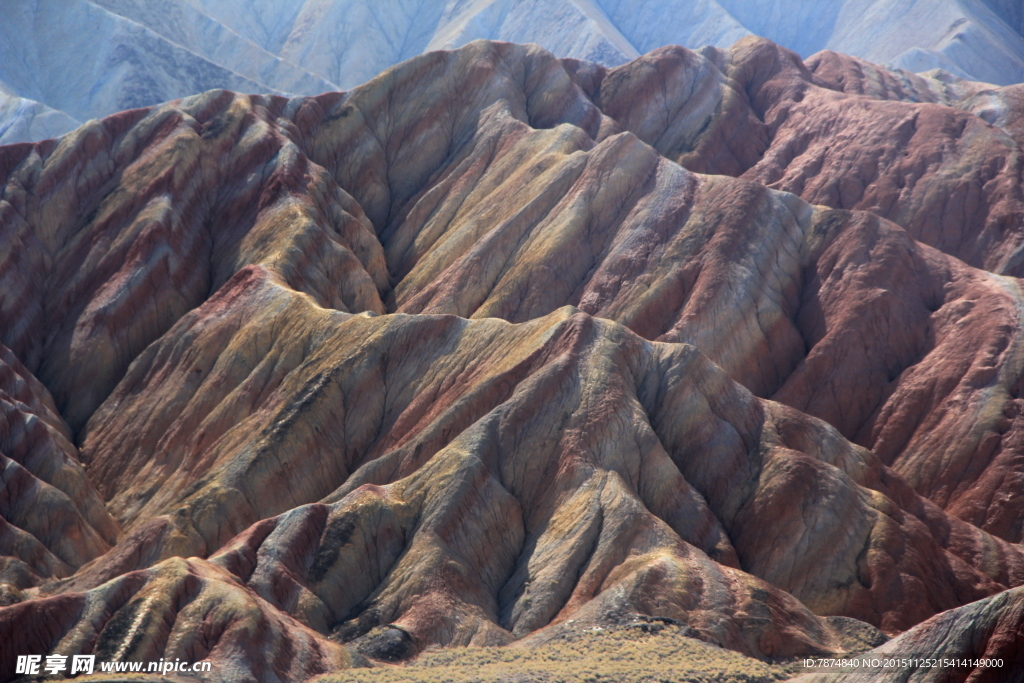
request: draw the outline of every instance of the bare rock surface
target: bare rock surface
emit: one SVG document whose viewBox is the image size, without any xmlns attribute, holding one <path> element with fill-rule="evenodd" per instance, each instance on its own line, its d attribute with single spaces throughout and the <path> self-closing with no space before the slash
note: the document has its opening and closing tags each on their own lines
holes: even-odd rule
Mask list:
<svg viewBox="0 0 1024 683">
<path fill-rule="evenodd" d="M 6 681 L 13 677 L 15 654 L 92 652 L 101 661 L 209 660 L 219 667 L 210 677 L 216 680 L 302 680 L 317 674 L 350 666 L 353 660 L 346 649 L 319 636 L 243 588 L 236 578 L 200 559 L 171 558 L 145 571 L 131 572 L 87 592 L 64 594 L 0 608 L 0 661 L 4 667 L 0 674 Z"/>
<path fill-rule="evenodd" d="M 246 263 L 266 262 L 295 287 L 336 308 L 384 312 L 379 293 L 388 286 L 381 249 L 361 208 L 322 170 L 301 153 L 295 144 L 256 115 L 264 107 L 263 101 L 216 91 L 181 108 L 130 112 L 82 127 L 59 142 L 36 147 L 11 147 L 4 150 L 13 164 L 0 205 L 5 243 L 0 269 L 11 274 L 3 298 L 4 341 L 49 387 L 72 428 L 79 428 L 121 377 L 133 357 Z"/>
<path fill-rule="evenodd" d="M 108 512 L 101 497 L 88 479 L 79 459 L 78 451 L 70 441 L 70 434 L 45 387 L 29 373 L 6 347 L 0 346 L 0 506 L 0 583 L 16 589 L 24 589 L 51 579 L 67 577 L 84 564 L 106 553 L 121 538 L 120 528 Z"/>
<path fill-rule="evenodd" d="M 823 424 L 777 404 L 759 402 L 686 344 L 651 345 L 613 324 L 564 309 L 531 323 L 470 322 L 451 316 L 353 316 L 320 308 L 251 266 L 145 352 L 90 424 L 85 447 L 92 471 L 116 492 L 110 506 L 131 531 L 121 546 L 58 589 L 83 588 L 168 555 L 207 555 L 246 580 L 261 594 L 316 628 L 350 640 L 381 624 L 396 623 L 412 634 L 419 646 L 503 642 L 578 611 L 592 618 L 622 608 L 684 620 L 720 644 L 752 654 L 780 654 L 829 645 L 806 635 L 796 642 L 765 632 L 745 646 L 744 597 L 735 605 L 674 604 L 672 596 L 695 595 L 678 566 L 702 565 L 700 585 L 744 596 L 729 567 L 741 567 L 792 593 L 820 612 L 845 613 L 897 631 L 932 613 L 1021 581 L 1020 551 L 942 513 L 919 498 L 868 453 L 849 444 Z M 701 619 L 733 611 L 740 631 L 717 631 Z M 750 589 L 757 602 L 781 599 L 756 581 Z M 319 500 L 254 526 L 225 547 L 249 523 Z M 281 470 L 281 452 L 306 453 Z M 267 329 L 290 329 L 287 341 L 264 334 Z M 153 425 L 125 438 L 125 424 Z M 828 633 L 827 627 L 812 620 L 801 630 Z M 903 593 L 909 581 L 928 590 Z M 796 609 L 783 602 L 767 612 Z M 770 518 L 772 534 L 757 525 Z M 805 508 L 820 515 L 806 522 Z"/>
<path fill-rule="evenodd" d="M 1012 623 L 1016 587 L 1024 584 L 1024 432 L 1019 141 L 1010 91 L 890 71 L 827 52 L 805 63 L 767 40 L 745 39 L 729 50 L 662 49 L 615 69 L 556 57 L 538 47 L 484 42 L 416 58 L 347 93 L 292 99 L 217 91 L 88 123 L 60 140 L 0 147 L 0 440 L 4 489 L 0 493 L 0 638 L 40 651 L 149 659 L 210 656 L 223 680 L 301 680 L 357 664 L 401 661 L 438 647 L 544 646 L 577 630 L 661 618 L 703 642 L 761 660 L 860 650 L 881 632 L 894 635 L 969 608 Z M 982 114 L 1005 100 L 995 125 Z"/>
<path fill-rule="evenodd" d="M 805 65 L 797 55 L 762 39 L 748 38 L 725 50 L 705 50 L 702 54 L 666 47 L 607 73 L 600 86 L 601 107 L 666 156 L 697 172 L 741 175 L 771 188 L 794 193 L 814 204 L 869 211 L 902 225 L 910 236 L 976 266 L 999 273 L 1017 275 L 1022 267 L 1021 236 L 1014 228 L 1021 221 L 1020 144 L 1015 136 L 1017 115 L 982 117 L 984 97 L 1009 98 L 1009 94 L 967 82 L 941 89 L 942 82 L 818 54 Z M 628 103 L 639 100 L 647 106 L 631 108 Z M 989 120 L 1006 123 L 1007 130 L 994 126 Z M 631 109 L 629 116 L 614 113 L 624 108 Z"/>
<path fill-rule="evenodd" d="M 1024 611 L 1022 589 L 1013 589 L 931 618 L 881 646 L 861 656 L 870 659 L 922 659 L 926 661 L 903 667 L 863 667 L 855 671 L 840 673 L 818 673 L 794 678 L 793 683 L 870 683 L 895 681 L 917 683 L 990 682 L 1011 683 L 1024 680 L 1024 654 L 1021 649 L 1021 642 L 1024 637 Z M 933 666 L 927 661 L 936 658 L 968 661 L 962 665 L 942 667 Z"/>
</svg>

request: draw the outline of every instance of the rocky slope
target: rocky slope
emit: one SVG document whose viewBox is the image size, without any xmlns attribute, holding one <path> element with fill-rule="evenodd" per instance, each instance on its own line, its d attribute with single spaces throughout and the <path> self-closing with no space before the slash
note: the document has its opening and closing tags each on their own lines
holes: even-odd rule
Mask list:
<svg viewBox="0 0 1024 683">
<path fill-rule="evenodd" d="M 212 659 L 215 680 L 294 680 L 447 646 L 541 646 L 584 629 L 654 617 L 685 625 L 689 636 L 760 660 L 847 651 L 852 620 L 931 643 L 926 620 L 982 608 L 1010 624 L 1013 588 L 1024 584 L 1022 313 L 1020 101 L 1013 87 L 994 90 L 891 71 L 831 52 L 807 61 L 763 39 L 746 38 L 728 50 L 661 49 L 615 69 L 556 57 L 538 47 L 484 42 L 418 57 L 349 92 L 291 99 L 217 91 L 92 122 L 59 140 L 0 147 L 0 319 L 3 476 L 0 677 L 12 677 L 15 653 L 91 652 L 103 659 Z"/>
<path fill-rule="evenodd" d="M 665 45 L 728 47 L 746 35 L 762 35 L 807 57 L 822 50 L 834 50 L 915 72 L 941 69 L 963 79 L 1005 85 L 1024 81 L 1024 24 L 1015 0 L 838 0 L 825 6 L 812 0 L 630 0 L 446 0 L 301 0 L 28 0 L 4 6 L 0 37 L 0 85 L 18 97 L 30 99 L 80 122 L 134 107 L 148 106 L 214 88 L 311 96 L 364 83 L 388 67 L 427 51 L 460 47 L 478 38 L 538 44 L 559 57 L 583 59 L 615 67 Z M 26 121 L 9 129 L 6 142 L 40 140 L 69 131 L 78 124 L 54 116 L 47 127 L 32 126 L 28 111 Z"/>
<path fill-rule="evenodd" d="M 839 673 L 817 673 L 795 678 L 792 683 L 885 683 L 893 681 L 918 683 L 956 681 L 1015 683 L 1024 679 L 1024 657 L 1020 645 L 1024 632 L 1024 610 L 1022 590 L 1018 588 L 936 616 L 879 647 L 864 653 L 862 657 L 874 660 L 920 659 L 923 653 L 926 660 L 903 667 L 861 667 L 855 671 Z M 982 668 L 967 665 L 936 667 L 927 660 L 934 657 L 987 660 L 993 663 Z"/>
</svg>

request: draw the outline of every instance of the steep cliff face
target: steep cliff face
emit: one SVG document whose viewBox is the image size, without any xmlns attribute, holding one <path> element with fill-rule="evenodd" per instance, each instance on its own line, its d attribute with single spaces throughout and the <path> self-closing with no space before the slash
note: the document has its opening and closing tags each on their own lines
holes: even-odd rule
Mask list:
<svg viewBox="0 0 1024 683">
<path fill-rule="evenodd" d="M 0 389 L 4 475 L 0 633 L 18 633 L 15 649 L 149 659 L 211 657 L 225 679 L 296 680 L 374 659 L 406 658 L 428 647 L 540 642 L 574 623 L 598 625 L 637 615 L 676 620 L 701 639 L 759 659 L 844 651 L 846 640 L 829 616 L 853 617 L 895 634 L 951 609 L 1024 585 L 1024 526 L 1020 246 L 1022 225 L 1019 121 L 1012 87 L 992 91 L 902 74 L 828 52 L 806 62 L 764 40 L 745 39 L 728 51 L 663 49 L 615 69 L 557 58 L 534 46 L 476 42 L 458 51 L 420 56 L 347 93 L 292 99 L 218 91 L 93 122 L 55 142 L 0 147 Z"/>
<path fill-rule="evenodd" d="M 101 497 L 87 477 L 80 462 L 78 451 L 70 441 L 70 434 L 45 387 L 29 373 L 6 347 L 0 346 L 0 459 L 3 489 L 0 495 L 0 542 L 4 557 L 0 558 L 0 581 L 16 590 L 36 585 L 46 580 L 70 576 L 78 568 L 108 551 L 121 538 L 120 528 L 108 512 Z"/>
</svg>

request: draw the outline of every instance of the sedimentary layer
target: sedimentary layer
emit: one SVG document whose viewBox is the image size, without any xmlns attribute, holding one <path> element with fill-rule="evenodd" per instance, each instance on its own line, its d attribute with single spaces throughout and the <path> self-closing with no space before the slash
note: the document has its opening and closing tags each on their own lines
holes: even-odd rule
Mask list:
<svg viewBox="0 0 1024 683">
<path fill-rule="evenodd" d="M 347 93 L 292 99 L 219 91 L 90 123 L 59 140 L 0 148 L 0 379 L 4 476 L 0 632 L 18 633 L 19 648 L 141 659 L 210 657 L 232 681 L 251 663 L 256 680 L 301 679 L 355 664 L 411 657 L 428 647 L 546 643 L 563 629 L 656 617 L 686 625 L 691 636 L 759 659 L 846 651 L 850 646 L 832 615 L 858 619 L 893 635 L 1024 583 L 1021 417 L 1020 146 L 1013 92 L 919 78 L 827 53 L 805 62 L 765 40 L 746 39 L 727 51 L 662 49 L 616 69 L 553 57 L 539 48 L 484 42 L 416 58 Z M 244 633 L 261 633 L 258 649 L 244 645 Z"/>
</svg>

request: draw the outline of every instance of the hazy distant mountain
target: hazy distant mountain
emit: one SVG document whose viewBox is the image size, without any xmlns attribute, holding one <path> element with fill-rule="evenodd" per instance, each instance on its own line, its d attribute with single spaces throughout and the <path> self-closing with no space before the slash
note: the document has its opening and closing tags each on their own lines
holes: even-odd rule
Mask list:
<svg viewBox="0 0 1024 683">
<path fill-rule="evenodd" d="M 334 86 L 259 49 L 223 25 L 204 16 L 183 0 L 4 0 L 4 20 L 0 25 L 0 86 L 12 94 L 33 99 L 82 121 L 125 109 L 149 105 L 204 90 L 221 87 L 250 92 L 321 92 Z"/>
<path fill-rule="evenodd" d="M 0 90 L 0 145 L 29 140 L 36 140 L 56 137 L 78 126 L 81 123 L 63 112 L 57 111 L 35 101 L 7 94 Z"/>
<path fill-rule="evenodd" d="M 385 67 L 427 50 L 457 47 L 477 38 L 537 43 L 557 54 L 616 65 L 666 44 L 728 46 L 747 33 L 765 36 L 807 57 L 823 49 L 834 49 L 875 61 L 920 70 L 940 67 L 966 78 L 1004 84 L 1024 80 L 1024 41 L 1020 8 L 1014 0 L 860 0 L 842 0 L 826 3 L 815 0 L 462 0 L 395 0 L 385 1 L 349 0 L 191 0 L 196 6 L 266 50 L 347 88 L 367 80 Z"/>
<path fill-rule="evenodd" d="M 67 114 L 66 124 L 220 87 L 238 91 L 308 95 L 356 86 L 392 65 L 426 51 L 457 47 L 479 38 L 538 44 L 557 54 L 615 66 L 665 44 L 726 47 L 747 34 L 763 35 L 806 56 L 827 48 L 913 71 L 941 68 L 963 78 L 1001 84 L 1024 82 L 1024 12 L 1016 0 L 805 0 L 303 0 L 0 0 L 4 21 L 0 26 L 0 88 Z"/>
</svg>

